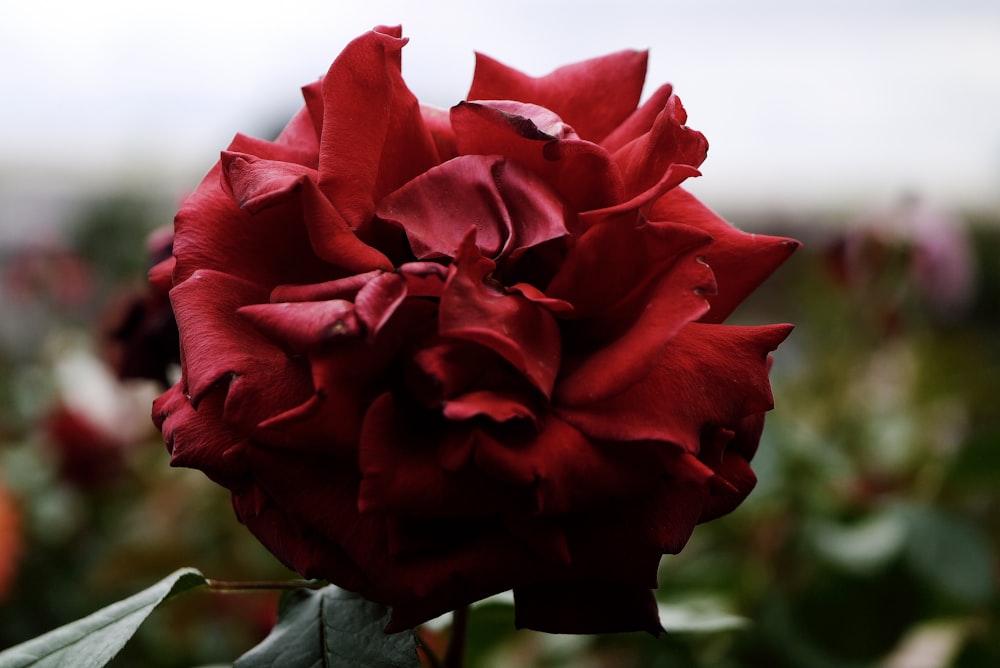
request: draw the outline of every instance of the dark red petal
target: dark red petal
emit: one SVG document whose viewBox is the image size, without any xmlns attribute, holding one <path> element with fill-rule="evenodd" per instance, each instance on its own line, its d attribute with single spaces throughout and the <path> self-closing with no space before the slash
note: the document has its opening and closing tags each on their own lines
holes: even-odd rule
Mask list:
<svg viewBox="0 0 1000 668">
<path fill-rule="evenodd" d="M 640 51 L 623 51 L 601 57 L 587 60 L 559 68 L 547 75 L 537 78 L 526 75 L 477 52 L 474 78 L 467 100 L 513 100 L 535 104 L 552 110 L 573 127 L 582 138 L 596 142 L 603 139 L 635 110 L 640 98 L 645 78 L 648 54 Z"/>
<path fill-rule="evenodd" d="M 517 419 L 535 420 L 535 412 L 524 402 L 523 397 L 510 393 L 504 393 L 488 390 L 477 390 L 448 399 L 444 402 L 442 413 L 446 418 L 455 421 L 469 420 L 481 416 L 485 416 L 497 422 L 505 422 Z"/>
<path fill-rule="evenodd" d="M 773 404 L 768 377 L 768 354 L 791 332 L 791 325 L 743 327 L 691 323 L 679 331 L 663 350 L 659 359 L 648 361 L 651 369 L 637 384 L 614 396 L 590 403 L 581 397 L 577 403 L 557 407 L 556 412 L 565 420 L 593 438 L 615 440 L 657 440 L 675 443 L 694 453 L 699 452 L 702 430 L 706 426 L 730 427 L 749 415 L 769 410 Z"/>
<path fill-rule="evenodd" d="M 225 396 L 223 392 L 214 392 L 205 397 L 196 411 L 178 383 L 154 401 L 153 412 L 154 423 L 162 430 L 164 439 L 171 456 L 170 465 L 198 469 L 218 484 L 231 487 L 244 479 L 246 472 L 240 454 L 246 443 L 246 437 L 237 430 L 227 425 L 221 418 Z"/>
<path fill-rule="evenodd" d="M 302 163 L 314 168 L 318 165 L 319 135 L 318 127 L 314 122 L 311 111 L 308 106 L 304 106 L 293 117 L 275 140 L 275 144 L 286 146 L 305 153 L 312 157 L 308 162 L 303 159 Z M 305 88 L 302 94 L 307 95 Z"/>
<path fill-rule="evenodd" d="M 648 213 L 650 220 L 675 222 L 696 227 L 712 235 L 714 242 L 705 252 L 706 261 L 714 272 L 718 286 L 717 293 L 709 297 L 711 308 L 702 318 L 703 322 L 720 323 L 782 263 L 801 245 L 797 240 L 742 232 L 718 216 L 686 191 L 676 188 L 665 194 L 653 204 Z"/>
<path fill-rule="evenodd" d="M 493 514 L 500 511 L 509 500 L 509 490 L 467 470 L 459 475 L 445 469 L 440 462 L 440 450 L 456 447 L 457 442 L 476 438 L 467 428 L 456 428 L 432 416 L 416 417 L 399 410 L 391 394 L 385 393 L 374 402 L 366 414 L 361 435 L 359 465 L 363 476 L 357 505 L 362 512 L 387 512 L 412 517 L 448 517 Z"/>
<path fill-rule="evenodd" d="M 488 348 L 507 360 L 546 396 L 550 395 L 560 363 L 561 338 L 559 328 L 554 318 L 546 308 L 517 294 L 507 294 L 486 284 L 486 277 L 494 268 L 494 262 L 480 256 L 474 240 L 474 230 L 470 230 L 458 251 L 440 300 L 439 330 L 442 335 L 475 342 Z"/>
<path fill-rule="evenodd" d="M 701 458 L 710 466 L 716 476 L 711 481 L 709 497 L 698 522 L 706 522 L 731 512 L 746 498 L 756 485 L 757 478 L 749 463 L 757 448 L 764 426 L 764 412 L 745 417 L 732 429 L 709 429 L 703 438 Z"/>
<path fill-rule="evenodd" d="M 433 139 L 438 151 L 438 162 L 443 163 L 458 156 L 454 133 L 451 127 L 449 110 L 422 105 L 421 110 L 424 122 Z"/>
<path fill-rule="evenodd" d="M 680 329 L 703 314 L 709 307 L 704 295 L 714 290 L 712 272 L 698 257 L 710 240 L 702 233 L 689 227 L 654 224 L 627 226 L 608 221 L 590 229 L 569 252 L 562 268 L 549 286 L 546 294 L 572 303 L 574 311 L 562 317 L 573 320 L 564 325 L 565 343 L 564 366 L 555 391 L 555 400 L 560 403 L 587 403 L 616 394 L 635 383 L 650 371 L 651 363 Z"/>
<path fill-rule="evenodd" d="M 225 152 L 253 156 L 259 159 L 291 163 L 299 165 L 315 172 L 318 157 L 315 148 L 302 147 L 296 144 L 285 144 L 277 140 L 273 142 L 237 133 Z"/>
<path fill-rule="evenodd" d="M 221 158 L 223 169 L 224 183 L 240 208 L 255 213 L 287 198 L 305 180 L 316 175 L 315 170 L 300 164 L 288 162 L 263 159 L 252 155 L 230 151 L 224 151 Z"/>
<path fill-rule="evenodd" d="M 606 150 L 613 153 L 634 139 L 646 133 L 651 129 L 656 118 L 660 113 L 673 93 L 673 87 L 669 84 L 665 84 L 655 91 L 652 96 L 637 109 L 620 125 L 600 143 Z"/>
<path fill-rule="evenodd" d="M 336 340 L 357 338 L 364 335 L 364 326 L 358 320 L 354 304 L 344 300 L 328 300 L 319 302 L 292 302 L 251 304 L 238 309 L 239 314 L 245 318 L 261 333 L 290 351 L 300 354 L 326 346 Z"/>
<path fill-rule="evenodd" d="M 708 142 L 701 133 L 690 129 L 682 123 L 686 115 L 677 96 L 670 96 L 650 131 L 636 138 L 614 153 L 614 158 L 620 169 L 625 183 L 626 198 L 632 198 L 655 187 L 673 164 L 686 165 L 697 168 L 706 159 L 708 148 Z"/>
<path fill-rule="evenodd" d="M 451 123 L 455 132 L 458 149 L 461 154 L 502 155 L 528 168 L 538 174 L 576 211 L 605 208 L 623 200 L 624 186 L 619 171 L 608 152 L 597 144 L 575 138 L 561 139 L 547 135 L 537 126 L 532 118 L 514 115 L 493 107 L 488 102 L 480 103 L 463 102 L 451 109 Z M 546 124 L 550 121 L 547 116 L 539 122 Z"/>
<path fill-rule="evenodd" d="M 259 286 L 219 272 L 200 270 L 171 291 L 171 299 L 179 327 L 185 388 L 194 407 L 217 383 L 226 387 L 225 420 L 251 430 L 260 422 L 301 402 L 312 392 L 304 367 L 286 355 L 283 349 L 261 334 L 236 311 L 242 306 L 265 300 L 267 295 Z"/>
<path fill-rule="evenodd" d="M 324 112 L 319 164 L 319 186 L 348 227 L 356 229 L 368 223 L 380 198 L 436 164 L 439 158 L 434 140 L 424 124 L 419 104 L 402 79 L 400 68 L 401 49 L 408 42 L 393 29 L 390 34 L 372 31 L 353 40 L 336 59 L 323 81 Z"/>
<path fill-rule="evenodd" d="M 301 220 L 301 212 L 295 209 L 291 211 L 282 206 L 268 208 L 255 215 L 240 209 L 233 199 L 222 187 L 222 163 L 217 163 L 192 195 L 186 199 L 176 217 L 173 251 L 177 261 L 174 273 L 174 284 L 180 284 L 198 269 L 215 270 L 255 282 L 269 288 L 280 283 L 296 282 L 309 283 L 329 276 L 331 267 L 317 257 L 313 250 L 304 226 L 289 222 Z"/>
<path fill-rule="evenodd" d="M 496 440 L 483 435 L 478 441 L 473 457 L 476 466 L 486 474 L 508 484 L 533 486 L 536 513 L 553 516 L 604 507 L 646 494 L 663 476 L 664 470 L 656 450 L 663 445 L 608 443 L 595 442 L 567 423 L 551 415 L 545 418 L 540 431 L 520 439 Z"/>
</svg>

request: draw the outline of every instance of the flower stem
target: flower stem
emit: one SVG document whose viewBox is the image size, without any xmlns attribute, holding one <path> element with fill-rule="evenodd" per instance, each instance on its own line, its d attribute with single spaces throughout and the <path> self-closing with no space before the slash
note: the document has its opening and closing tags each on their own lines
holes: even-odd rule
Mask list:
<svg viewBox="0 0 1000 668">
<path fill-rule="evenodd" d="M 230 581 L 207 579 L 208 588 L 222 592 L 256 591 L 263 590 L 287 590 L 303 588 L 318 589 L 324 587 L 326 583 L 317 581 L 307 580 L 273 581 Z"/>
<path fill-rule="evenodd" d="M 451 634 L 448 647 L 444 659 L 444 668 L 463 668 L 464 664 L 469 608 L 468 605 L 455 609 L 453 614 Z"/>
</svg>

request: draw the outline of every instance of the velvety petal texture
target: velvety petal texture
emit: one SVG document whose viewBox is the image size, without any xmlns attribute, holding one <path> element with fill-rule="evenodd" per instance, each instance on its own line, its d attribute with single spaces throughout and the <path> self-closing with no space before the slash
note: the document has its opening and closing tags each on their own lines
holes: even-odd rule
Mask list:
<svg viewBox="0 0 1000 668">
<path fill-rule="evenodd" d="M 351 41 L 321 80 L 302 88 L 305 105 L 274 142 L 237 135 L 175 219 L 173 258 L 159 265 L 154 281 L 169 293 L 179 332 L 182 378 L 155 402 L 153 413 L 175 465 L 197 468 L 232 492 L 236 515 L 283 563 L 309 577 L 323 578 L 394 608 L 390 631 L 401 630 L 500 591 L 514 591 L 517 626 L 562 633 L 660 631 L 654 590 L 661 556 L 681 550 L 696 526 L 735 509 L 756 483 L 751 465 L 772 400 L 768 356 L 790 332 L 790 325 L 739 327 L 724 324 L 728 316 L 798 245 L 794 240 L 741 233 L 679 187 L 704 162 L 708 146 L 668 84 L 640 104 L 648 55 L 629 50 L 570 65 L 536 78 L 479 55 L 469 95 L 447 111 L 421 105 L 402 79 L 401 56 L 406 41 L 399 27 L 380 27 Z"/>
</svg>

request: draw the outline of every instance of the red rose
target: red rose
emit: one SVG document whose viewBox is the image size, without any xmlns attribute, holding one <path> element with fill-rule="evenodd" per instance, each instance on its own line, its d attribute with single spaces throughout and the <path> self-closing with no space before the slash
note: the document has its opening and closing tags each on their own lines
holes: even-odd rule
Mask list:
<svg viewBox="0 0 1000 668">
<path fill-rule="evenodd" d="M 705 158 L 708 143 L 686 125 L 684 108 L 666 85 L 639 107 L 647 54 L 630 50 L 568 66 L 536 80 L 480 55 L 469 97 L 448 112 L 422 107 L 400 77 L 400 29 L 382 27 L 351 42 L 321 81 L 303 89 L 306 105 L 273 143 L 239 135 L 176 217 L 172 301 L 180 330 L 183 378 L 153 408 L 176 465 L 198 468 L 231 490 L 239 519 L 282 561 L 305 576 L 323 578 L 394 608 L 390 630 L 400 630 L 492 594 L 513 588 L 518 626 L 556 632 L 659 631 L 653 588 L 661 555 L 681 550 L 696 524 L 732 511 L 753 487 L 752 457 L 771 401 L 767 355 L 787 336 L 791 326 L 735 327 L 720 323 L 798 245 L 792 240 L 739 233 L 678 187 Z"/>
</svg>

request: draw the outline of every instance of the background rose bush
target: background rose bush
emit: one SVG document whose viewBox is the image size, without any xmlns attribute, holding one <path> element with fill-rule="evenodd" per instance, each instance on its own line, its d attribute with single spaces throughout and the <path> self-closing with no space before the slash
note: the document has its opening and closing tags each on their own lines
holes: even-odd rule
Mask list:
<svg viewBox="0 0 1000 668">
<path fill-rule="evenodd" d="M 481 55 L 468 99 L 446 112 L 421 106 L 400 77 L 400 29 L 380 28 L 352 41 L 320 81 L 303 89 L 307 104 L 273 143 L 239 135 L 176 217 L 173 258 L 153 272 L 172 271 L 171 299 L 180 331 L 182 378 L 153 408 L 176 465 L 198 468 L 232 491 L 237 515 L 269 549 L 294 570 L 338 584 L 393 607 L 392 630 L 404 629 L 491 594 L 513 589 L 519 626 L 562 632 L 660 630 L 652 590 L 661 554 L 680 551 L 696 524 L 731 511 L 756 481 L 749 467 L 771 399 L 767 356 L 788 334 L 790 326 L 736 327 L 720 323 L 798 244 L 788 239 L 739 233 L 678 187 L 706 157 L 707 141 L 685 125 L 686 113 L 668 85 L 638 106 L 647 64 L 644 52 L 624 52 L 572 65 L 535 80 Z"/>
</svg>

